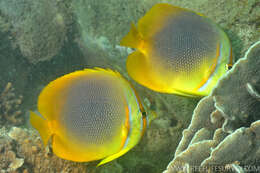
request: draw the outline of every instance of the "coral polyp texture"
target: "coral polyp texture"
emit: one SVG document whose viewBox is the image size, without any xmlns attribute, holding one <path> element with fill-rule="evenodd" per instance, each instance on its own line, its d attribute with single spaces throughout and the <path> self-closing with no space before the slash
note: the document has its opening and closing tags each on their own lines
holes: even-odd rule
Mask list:
<svg viewBox="0 0 260 173">
<path fill-rule="evenodd" d="M 1 94 L 0 92 L 0 125 L 12 124 L 13 125 L 21 125 L 24 121 L 24 117 L 22 116 L 22 112 L 23 112 L 20 108 L 20 106 L 22 102 L 23 96 L 19 95 L 17 96 L 14 91 L 14 88 L 12 87 L 12 83 L 7 83 L 7 84 L 2 92 Z"/>
<path fill-rule="evenodd" d="M 249 48 L 245 56 L 238 61 L 234 66 L 219 82 L 217 86 L 210 95 L 201 100 L 194 111 L 191 122 L 188 128 L 183 131 L 183 136 L 176 150 L 174 158 L 169 164 L 164 173 L 209 171 L 218 172 L 216 171 L 225 172 L 231 171 L 236 172 L 241 172 L 260 171 L 260 101 L 259 97 L 260 87 L 260 41 Z"/>
</svg>

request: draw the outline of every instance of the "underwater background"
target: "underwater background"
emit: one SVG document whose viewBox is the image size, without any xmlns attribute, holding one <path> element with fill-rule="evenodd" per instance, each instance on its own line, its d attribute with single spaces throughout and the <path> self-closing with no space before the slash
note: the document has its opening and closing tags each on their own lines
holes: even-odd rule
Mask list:
<svg viewBox="0 0 260 173">
<path fill-rule="evenodd" d="M 260 94 L 256 91 L 260 91 L 260 44 L 250 47 L 260 39 L 260 0 L 115 0 L 0 0 L 0 173 L 11 172 L 23 173 L 40 172 L 45 173 L 49 172 L 78 173 L 157 173 L 165 171 L 165 173 L 177 172 L 176 167 L 182 168 L 182 172 L 186 172 L 194 166 L 192 172 L 260 172 Z M 53 154 L 50 147 L 44 147 L 37 131 L 32 128 L 29 122 L 29 110 L 36 110 L 38 96 L 42 89 L 51 81 L 63 75 L 74 71 L 94 67 L 110 68 L 118 71 L 133 84 L 145 105 L 151 110 L 156 111 L 157 117 L 150 125 L 138 145 L 120 158 L 96 168 L 97 162 L 79 163 L 63 160 Z M 126 59 L 131 49 L 119 46 L 120 41 L 129 31 L 131 22 L 135 23 L 154 5 L 162 2 L 193 10 L 203 14 L 218 24 L 227 34 L 231 42 L 233 53 L 233 57 L 237 63 L 229 73 L 223 77 L 216 88 L 209 97 L 199 98 L 192 98 L 154 92 L 138 84 L 128 76 L 125 66 Z M 209 165 L 220 165 L 211 169 Z M 204 166 L 202 170 L 198 168 Z"/>
</svg>

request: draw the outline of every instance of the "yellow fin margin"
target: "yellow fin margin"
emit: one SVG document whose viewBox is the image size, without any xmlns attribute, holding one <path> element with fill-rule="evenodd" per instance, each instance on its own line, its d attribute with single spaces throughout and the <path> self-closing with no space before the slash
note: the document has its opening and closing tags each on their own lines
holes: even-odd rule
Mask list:
<svg viewBox="0 0 260 173">
<path fill-rule="evenodd" d="M 123 155 L 130 150 L 130 148 L 126 148 L 124 149 L 123 149 L 117 153 L 113 155 L 107 157 L 100 162 L 97 166 L 97 167 L 104 164 L 109 162 Z"/>
<path fill-rule="evenodd" d="M 122 39 L 120 42 L 121 47 L 122 46 L 134 48 L 138 48 L 140 44 L 142 41 L 142 37 L 141 35 L 133 23 L 131 23 L 131 28 L 128 34 L 124 37 Z"/>
<path fill-rule="evenodd" d="M 89 72 L 101 72 L 108 73 L 114 76 L 121 77 L 122 77 L 120 73 L 116 71 L 112 70 L 108 68 L 106 69 L 98 67 L 94 67 L 93 69 L 84 69 L 84 71 Z"/>
<path fill-rule="evenodd" d="M 46 120 L 45 120 L 35 113 L 31 111 L 30 112 L 30 122 L 33 127 L 39 132 L 42 140 L 44 144 L 44 146 L 46 146 L 52 134 L 48 125 L 48 121 Z"/>
<path fill-rule="evenodd" d="M 145 16 L 141 18 L 138 22 L 138 29 L 145 39 L 149 39 L 151 37 L 157 32 L 162 29 L 166 24 L 167 26 L 168 19 L 179 14 L 179 13 L 183 12 L 183 9 L 178 7 L 176 7 L 170 4 L 164 3 L 160 3 L 155 5 L 145 14 Z"/>
</svg>

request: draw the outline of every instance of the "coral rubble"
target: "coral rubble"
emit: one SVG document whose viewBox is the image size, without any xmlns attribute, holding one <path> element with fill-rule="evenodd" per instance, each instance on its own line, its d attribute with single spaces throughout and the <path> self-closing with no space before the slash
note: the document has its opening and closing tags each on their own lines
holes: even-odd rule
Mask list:
<svg viewBox="0 0 260 173">
<path fill-rule="evenodd" d="M 13 88 L 11 83 L 9 81 L 6 86 L 4 90 L 0 94 L 0 124 L 5 124 L 20 125 L 24 122 L 24 118 L 22 115 L 22 111 L 20 108 L 20 106 L 22 102 L 23 97 L 21 95 L 17 96 L 14 92 L 14 88 Z"/>
<path fill-rule="evenodd" d="M 215 172 L 219 171 L 223 172 L 228 171 L 243 172 L 247 172 L 260 170 L 260 163 L 255 161 L 260 160 L 260 102 L 259 98 L 260 80 L 260 41 L 250 47 L 244 58 L 241 58 L 235 65 L 220 81 L 211 94 L 200 101 L 194 111 L 191 122 L 188 128 L 184 130 L 182 139 L 175 153 L 175 157 L 170 163 L 164 173 L 185 172 L 202 172 L 211 171 Z"/>
</svg>

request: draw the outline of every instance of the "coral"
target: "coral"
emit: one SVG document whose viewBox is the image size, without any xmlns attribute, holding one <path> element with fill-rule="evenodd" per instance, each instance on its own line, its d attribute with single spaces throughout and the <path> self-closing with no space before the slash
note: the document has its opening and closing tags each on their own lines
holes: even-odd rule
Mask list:
<svg viewBox="0 0 260 173">
<path fill-rule="evenodd" d="M 216 104 L 215 105 L 216 109 L 220 111 L 225 118 L 225 122 L 223 126 L 225 132 L 231 132 L 237 128 L 243 126 L 241 125 L 248 126 L 251 124 L 246 124 L 255 121 L 259 119 L 260 106 L 259 97 L 258 91 L 260 91 L 260 71 L 259 69 L 260 63 L 259 59 L 260 55 L 260 41 L 252 46 L 246 53 L 245 57 L 241 59 L 235 64 L 234 68 L 230 70 L 228 75 L 227 75 L 219 82 L 218 87 L 214 90 L 212 94 L 214 98 Z"/>
<path fill-rule="evenodd" d="M 13 40 L 14 45 L 19 47 L 23 55 L 32 63 L 36 63 L 39 61 L 51 59 L 55 55 L 58 53 L 63 44 L 66 39 L 66 34 L 68 30 L 68 26 L 70 25 L 72 20 L 65 4 L 57 1 L 47 0 L 34 1 L 28 0 L 23 0 L 18 2 L 15 0 L 0 0 L 0 20 L 5 23 L 1 27 L 5 26 L 9 27 L 10 35 L 10 39 Z"/>
<path fill-rule="evenodd" d="M 175 153 L 174 159 L 170 162 L 165 173 L 195 171 L 219 171 L 223 172 L 228 171 L 235 171 L 244 170 L 245 172 L 256 171 L 260 169 L 260 163 L 255 161 L 260 160 L 260 106 L 259 92 L 260 86 L 260 41 L 251 46 L 246 53 L 245 57 L 240 59 L 228 73 L 221 79 L 211 95 L 204 98 L 199 102 L 193 114 L 191 122 L 188 128 L 183 131 L 183 136 Z"/>
<path fill-rule="evenodd" d="M 129 30 L 130 22 L 137 21 L 139 17 L 143 15 L 145 11 L 143 10 L 148 7 L 143 1 L 135 0 L 130 2 L 127 0 L 106 0 L 108 1 L 98 0 L 95 1 L 91 0 L 80 0 L 76 1 L 72 1 L 72 5 L 74 12 L 78 18 L 78 22 L 81 28 L 84 40 L 87 36 L 89 41 L 96 41 L 106 45 L 105 47 L 112 48 L 110 44 L 114 45 L 119 42 L 121 36 L 120 35 L 127 32 Z"/>
<path fill-rule="evenodd" d="M 31 131 L 26 130 L 21 128 L 13 127 L 10 131 L 3 129 L 0 130 L 0 153 L 1 151 L 0 160 L 0 173 L 10 172 L 36 172 L 40 173 L 53 172 L 64 172 L 79 173 L 86 172 L 86 166 L 83 164 L 68 161 L 61 159 L 57 157 L 52 153 L 50 148 L 44 148 L 40 139 L 37 134 Z"/>
<path fill-rule="evenodd" d="M 22 158 L 18 158 L 14 150 L 12 150 L 13 142 L 10 138 L 4 138 L 2 134 L 0 134 L 0 153 L 1 151 L 0 160 L 0 172 L 9 172 L 14 171 L 23 165 L 24 161 L 24 159 Z M 0 130 L 3 131 L 3 129 Z"/>
<path fill-rule="evenodd" d="M 13 88 L 11 83 L 10 82 L 8 82 L 5 88 L 0 95 L 0 123 L 3 124 L 21 125 L 24 121 L 24 117 L 22 115 L 22 111 L 20 108 L 20 106 L 22 102 L 23 97 L 21 95 L 17 96 L 14 92 L 14 88 Z"/>
</svg>

